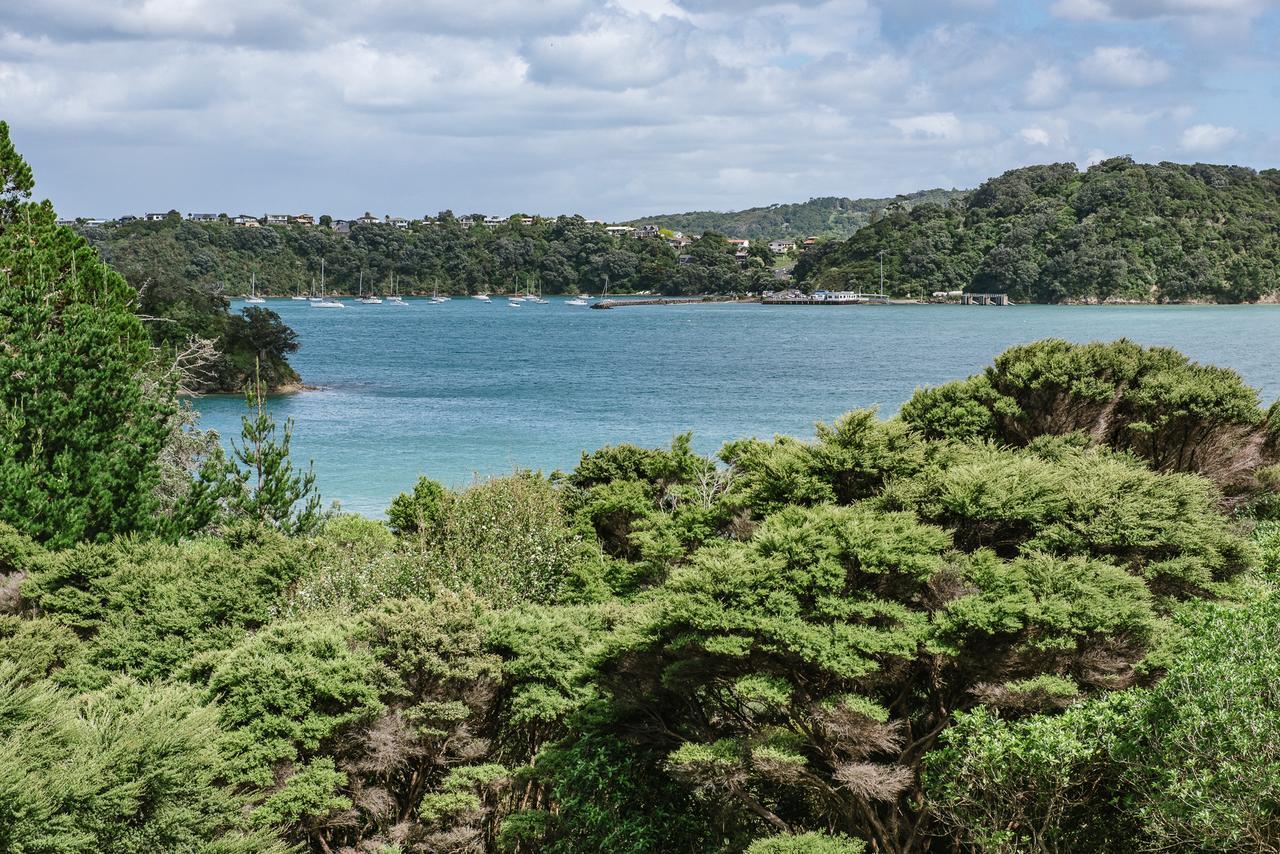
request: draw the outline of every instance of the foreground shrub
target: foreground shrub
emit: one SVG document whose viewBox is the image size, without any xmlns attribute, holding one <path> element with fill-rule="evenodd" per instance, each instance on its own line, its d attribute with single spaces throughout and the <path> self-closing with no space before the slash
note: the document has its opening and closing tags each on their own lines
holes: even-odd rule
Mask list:
<svg viewBox="0 0 1280 854">
<path fill-rule="evenodd" d="M 1232 370 L 1196 364 L 1178 352 L 1167 348 L 1144 348 L 1128 340 L 1076 345 L 1055 338 L 1005 350 L 983 374 L 936 388 L 920 390 L 902 409 L 901 417 L 929 438 L 986 439 L 1024 446 L 1039 436 L 1081 432 L 1097 442 L 1138 456 L 1159 472 L 1198 472 L 1230 491 L 1250 486 L 1255 470 L 1280 456 L 1280 410 L 1262 411 L 1257 394 Z"/>
<path fill-rule="evenodd" d="M 216 710 L 201 705 L 194 690 L 177 686 L 147 687 L 122 678 L 101 691 L 76 697 L 44 682 L 26 683 L 10 662 L 0 662 L 0 850 L 11 852 L 58 852 L 126 854 L 141 851 L 214 851 L 238 854 L 286 851 L 270 830 L 253 832 L 243 827 L 244 800 L 219 784 L 221 762 L 215 748 L 219 735 Z"/>
<path fill-rule="evenodd" d="M 1167 676 L 1149 690 L 1133 690 L 1081 704 L 1063 714 L 1008 722 L 981 710 L 959 716 L 957 724 L 944 738 L 944 748 L 928 757 L 930 803 L 951 834 L 983 851 L 1174 850 L 1275 852 L 1280 849 L 1280 818 L 1275 807 L 1275 793 L 1280 790 L 1280 606 L 1273 597 L 1247 605 L 1203 605 L 1189 610 L 1185 636 Z"/>
</svg>

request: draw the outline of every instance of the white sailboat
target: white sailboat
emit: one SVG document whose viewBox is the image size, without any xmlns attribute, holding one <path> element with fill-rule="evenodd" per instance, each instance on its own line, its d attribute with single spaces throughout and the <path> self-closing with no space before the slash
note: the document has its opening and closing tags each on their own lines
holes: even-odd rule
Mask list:
<svg viewBox="0 0 1280 854">
<path fill-rule="evenodd" d="M 447 302 L 451 299 L 447 296 L 443 297 L 438 294 L 438 277 L 434 282 L 435 286 L 433 291 L 433 295 L 430 302 L 434 304 L 438 304 Z"/>
<path fill-rule="evenodd" d="M 470 298 L 487 303 L 491 302 L 491 297 L 487 294 L 473 294 Z"/>
<path fill-rule="evenodd" d="M 300 285 L 298 294 L 291 296 L 290 299 L 294 301 L 307 301 L 307 295 L 302 294 Z"/>
<path fill-rule="evenodd" d="M 358 303 L 376 305 L 382 304 L 382 300 L 373 294 L 367 297 L 363 296 L 363 268 L 359 274 L 358 295 Z"/>
<path fill-rule="evenodd" d="M 408 307 L 408 303 L 403 300 L 397 293 L 395 285 L 394 271 L 391 272 L 391 292 L 386 301 L 389 305 L 404 307 Z"/>
<path fill-rule="evenodd" d="M 538 292 L 537 296 L 530 295 L 527 297 L 527 301 L 534 304 L 544 305 L 548 304 L 549 301 L 543 298 L 540 277 L 538 279 Z"/>
<path fill-rule="evenodd" d="M 257 295 L 257 273 L 251 273 L 248 282 L 248 296 L 244 298 L 244 302 L 249 302 L 253 305 L 259 306 L 267 300 Z"/>
<path fill-rule="evenodd" d="M 335 298 L 331 298 L 326 295 L 324 281 L 325 263 L 323 258 L 321 264 L 321 277 L 320 300 L 311 303 L 313 308 L 338 309 L 343 309 L 347 306 Z"/>
</svg>

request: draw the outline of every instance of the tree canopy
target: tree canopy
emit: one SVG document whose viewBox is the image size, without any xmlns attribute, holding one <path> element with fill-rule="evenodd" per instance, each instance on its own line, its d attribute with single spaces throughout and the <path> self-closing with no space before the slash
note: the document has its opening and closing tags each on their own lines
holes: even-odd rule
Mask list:
<svg viewBox="0 0 1280 854">
<path fill-rule="evenodd" d="M 1140 164 L 1125 156 L 1106 160 L 1080 172 L 1074 164 L 1062 163 L 1014 169 L 945 204 L 890 205 L 883 219 L 863 229 L 823 257 L 814 268 L 796 270 L 808 287 L 845 287 L 874 280 L 880 252 L 884 253 L 886 288 L 898 296 L 954 290 L 1005 293 L 1018 302 L 1111 301 L 1162 302 L 1251 302 L 1280 290 L 1280 171 L 1202 164 Z"/>
</svg>

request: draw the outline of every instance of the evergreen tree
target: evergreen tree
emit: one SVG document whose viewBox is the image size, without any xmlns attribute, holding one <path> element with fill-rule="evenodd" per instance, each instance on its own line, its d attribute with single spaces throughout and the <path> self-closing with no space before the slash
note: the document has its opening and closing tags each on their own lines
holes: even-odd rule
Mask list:
<svg viewBox="0 0 1280 854">
<path fill-rule="evenodd" d="M 150 527 L 158 472 L 157 455 L 165 439 L 174 407 L 171 393 L 149 391 L 144 380 L 151 359 L 147 334 L 131 308 L 132 290 L 72 229 L 58 226 L 51 203 L 30 201 L 34 184 L 30 169 L 11 144 L 6 122 L 0 124 L 0 340 L 0 518 L 40 541 L 62 545 Z"/>
<path fill-rule="evenodd" d="M 245 397 L 251 414 L 242 416 L 241 441 L 232 443 L 234 460 L 229 462 L 231 477 L 240 487 L 232 492 L 230 506 L 233 515 L 261 520 L 288 533 L 305 533 L 314 529 L 319 522 L 320 497 L 315 488 L 315 475 L 310 468 L 304 473 L 296 472 L 290 459 L 290 449 L 293 427 L 292 419 L 286 420 L 281 438 L 276 438 L 276 425 L 265 405 L 263 389 L 260 382 L 255 384 Z"/>
</svg>

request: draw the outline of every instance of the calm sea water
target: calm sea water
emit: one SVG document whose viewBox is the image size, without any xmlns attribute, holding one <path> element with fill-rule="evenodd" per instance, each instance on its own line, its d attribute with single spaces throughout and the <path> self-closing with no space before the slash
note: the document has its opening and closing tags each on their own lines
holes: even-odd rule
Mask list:
<svg viewBox="0 0 1280 854">
<path fill-rule="evenodd" d="M 1185 307 L 915 306 L 807 307 L 726 304 L 642 307 L 602 312 L 566 306 L 562 299 L 516 308 L 461 298 L 439 305 L 411 298 L 409 307 L 349 305 L 345 310 L 318 310 L 301 301 L 273 300 L 269 304 L 298 334 L 302 349 L 291 359 L 306 383 L 320 389 L 271 399 L 276 419 L 295 419 L 294 455 L 314 462 L 324 499 L 338 499 L 346 509 L 377 516 L 422 473 L 454 486 L 519 467 L 547 470 L 572 468 L 582 451 L 612 443 L 667 444 L 675 433 L 693 431 L 696 448 L 711 453 L 729 438 L 780 433 L 811 436 L 815 420 L 828 421 L 852 408 L 876 405 L 889 415 L 918 387 L 973 374 L 1008 346 L 1053 335 L 1080 342 L 1121 338 L 1177 347 L 1197 360 L 1233 367 L 1270 402 L 1280 395 L 1280 366 L 1275 347 L 1280 326 L 1280 306 Z M 204 427 L 237 436 L 243 399 L 213 395 L 197 401 Z"/>
</svg>

